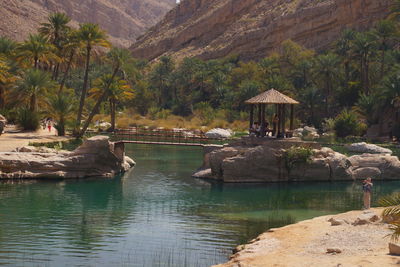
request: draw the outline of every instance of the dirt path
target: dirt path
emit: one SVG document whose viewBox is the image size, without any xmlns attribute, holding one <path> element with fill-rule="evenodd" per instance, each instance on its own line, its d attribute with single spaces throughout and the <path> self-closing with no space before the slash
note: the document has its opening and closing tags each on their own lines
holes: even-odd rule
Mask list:
<svg viewBox="0 0 400 267">
<path fill-rule="evenodd" d="M 6 132 L 0 136 L 0 152 L 8 152 L 18 147 L 27 146 L 31 142 L 46 142 L 59 141 L 68 140 L 70 137 L 62 137 L 56 136 L 56 132 L 54 128 L 50 132 L 46 129 L 47 130 L 40 129 L 35 132 L 20 132 L 16 131 L 14 127 L 9 127 L 9 126 L 5 128 Z"/>
<path fill-rule="evenodd" d="M 360 266 L 392 266 L 400 264 L 400 257 L 396 256 L 392 256 L 388 254 L 388 246 L 389 238 L 385 238 L 390 232 L 387 225 L 380 222 L 369 223 L 364 225 L 351 225 L 359 216 L 367 216 L 361 211 L 353 211 L 341 214 L 319 217 L 283 227 L 282 228 L 272 229 L 268 232 L 262 234 L 251 243 L 244 245 L 240 251 L 232 256 L 230 261 L 217 266 L 222 267 L 291 266 L 333 266 L 337 267 Z M 348 222 L 337 226 L 332 226 L 328 220 L 333 217 L 334 219 L 344 220 Z M 340 253 L 327 254 L 327 249 L 340 249 Z M 381 209 L 372 209 L 374 213 L 380 215 Z"/>
</svg>

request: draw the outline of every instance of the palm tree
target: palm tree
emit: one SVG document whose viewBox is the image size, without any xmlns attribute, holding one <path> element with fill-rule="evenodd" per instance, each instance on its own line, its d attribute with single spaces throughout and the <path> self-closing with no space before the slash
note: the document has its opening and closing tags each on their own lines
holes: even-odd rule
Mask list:
<svg viewBox="0 0 400 267">
<path fill-rule="evenodd" d="M 110 84 L 108 89 L 109 91 L 108 98 L 110 106 L 111 126 L 109 131 L 114 131 L 116 122 L 116 106 L 118 102 L 127 101 L 133 99 L 134 95 L 134 92 L 131 86 L 123 79 L 115 78 Z M 111 75 L 105 75 L 100 78 L 96 83 L 96 87 L 90 90 L 91 96 L 97 99 L 99 99 L 104 91 L 105 91 L 111 79 Z"/>
<path fill-rule="evenodd" d="M 82 47 L 82 42 L 78 39 L 77 32 L 78 31 L 71 30 L 66 38 L 67 40 L 65 44 L 63 49 L 66 55 L 67 54 L 68 56 L 67 61 L 67 65 L 64 71 L 64 73 L 60 83 L 59 92 L 60 93 L 63 91 L 67 78 L 73 63 L 75 55 L 79 52 Z"/>
<path fill-rule="evenodd" d="M 345 29 L 347 30 L 344 30 L 341 37 L 336 44 L 335 52 L 342 58 L 342 60 L 344 68 L 344 75 L 345 73 L 344 82 L 344 86 L 347 87 L 349 82 L 350 82 L 350 64 L 353 58 L 352 51 L 352 41 L 354 40 L 356 32 L 354 30 L 350 29 Z"/>
<path fill-rule="evenodd" d="M 47 94 L 48 90 L 54 87 L 54 85 L 47 73 L 40 70 L 34 69 L 28 69 L 23 75 L 22 79 L 18 83 L 16 92 L 18 97 L 21 101 L 21 103 L 26 103 L 29 107 L 30 111 L 34 112 L 38 110 L 38 97 L 40 96 L 43 101 L 46 94 Z"/>
<path fill-rule="evenodd" d="M 98 99 L 83 127 L 78 137 L 82 137 L 85 133 L 94 116 L 98 113 L 99 108 L 102 102 L 105 101 L 110 94 L 110 87 L 118 73 L 121 69 L 123 70 L 127 65 L 131 65 L 133 63 L 133 59 L 131 55 L 129 50 L 118 48 L 112 48 L 110 52 L 108 53 L 107 58 L 111 63 L 113 67 L 113 72 L 111 76 L 107 80 L 106 85 L 102 94 Z"/>
<path fill-rule="evenodd" d="M 14 41 L 8 38 L 0 36 L 0 54 L 4 56 L 9 57 L 13 55 L 14 54 L 17 47 L 17 43 Z"/>
<path fill-rule="evenodd" d="M 385 61 L 386 51 L 390 48 L 391 42 L 394 38 L 397 31 L 396 25 L 393 21 L 387 20 L 382 20 L 377 23 L 373 32 L 375 35 L 377 40 L 379 50 L 381 51 L 380 62 L 381 60 L 380 73 L 380 77 L 381 79 L 384 75 L 385 71 Z"/>
<path fill-rule="evenodd" d="M 376 101 L 377 97 L 378 96 L 372 95 L 374 94 L 368 95 L 361 93 L 357 102 L 355 106 L 353 107 L 354 111 L 362 117 L 366 119 L 368 125 L 372 125 L 375 121 L 375 113 L 377 105 Z"/>
<path fill-rule="evenodd" d="M 373 34 L 366 32 L 368 33 L 357 33 L 353 42 L 352 50 L 354 54 L 359 60 L 360 64 L 361 84 L 364 89 L 366 94 L 369 94 L 370 85 L 369 72 L 370 59 L 374 53 L 376 46 L 376 38 Z"/>
<path fill-rule="evenodd" d="M 58 60 L 59 58 L 55 55 L 54 50 L 54 46 L 48 43 L 46 38 L 40 34 L 31 34 L 28 39 L 28 40 L 21 44 L 18 48 L 19 51 L 18 58 L 22 60 L 27 60 L 31 61 L 34 68 L 39 68 L 39 62 L 48 63 L 52 60 Z"/>
<path fill-rule="evenodd" d="M 63 47 L 65 43 L 67 35 L 71 28 L 67 24 L 72 20 L 64 13 L 52 13 L 48 18 L 48 22 L 42 23 L 40 29 L 39 27 L 39 32 L 45 37 L 56 47 L 59 57 L 62 58 L 63 56 Z M 53 79 L 57 79 L 60 65 L 58 61 L 54 67 L 53 75 Z"/>
<path fill-rule="evenodd" d="M 105 32 L 101 30 L 97 24 L 86 23 L 81 25 L 77 33 L 77 38 L 85 45 L 86 49 L 86 57 L 85 68 L 84 81 L 81 94 L 79 108 L 77 116 L 76 128 L 76 132 L 78 132 L 80 127 L 81 120 L 87 92 L 88 82 L 89 69 L 92 50 L 94 46 L 98 46 L 109 47 L 110 45 L 108 41 L 106 40 L 106 36 Z"/>
<path fill-rule="evenodd" d="M 6 93 L 6 90 L 9 89 L 15 80 L 15 76 L 11 73 L 10 68 L 8 62 L 5 57 L 1 56 L 0 57 L 0 110 L 4 108 L 6 103 L 5 97 Z"/>
<path fill-rule="evenodd" d="M 58 94 L 50 96 L 47 100 L 49 115 L 55 119 L 56 123 L 55 127 L 59 136 L 65 136 L 65 126 L 66 122 L 71 116 L 73 112 L 75 107 L 74 98 L 69 94 L 64 93 L 62 94 Z"/>
<path fill-rule="evenodd" d="M 152 90 L 156 91 L 157 101 L 159 106 L 163 108 L 167 108 L 167 104 L 171 98 L 170 86 L 171 74 L 174 69 L 174 62 L 171 57 L 166 56 L 162 56 L 159 63 L 154 68 L 150 75 L 150 81 L 153 86 Z"/>
<path fill-rule="evenodd" d="M 337 55 L 331 53 L 323 55 L 319 55 L 316 59 L 315 66 L 315 73 L 319 78 L 320 81 L 323 81 L 325 89 L 325 110 L 327 117 L 329 114 L 329 109 L 330 105 L 329 101 L 333 90 L 333 85 L 334 79 L 337 74 L 337 67 L 340 61 Z"/>
<path fill-rule="evenodd" d="M 382 217 L 383 216 L 389 219 L 390 228 L 393 232 L 391 236 L 392 241 L 393 241 L 397 242 L 400 236 L 400 194 L 392 194 L 394 195 L 384 197 L 379 200 L 379 205 L 383 207 L 386 207 L 382 213 Z"/>
</svg>

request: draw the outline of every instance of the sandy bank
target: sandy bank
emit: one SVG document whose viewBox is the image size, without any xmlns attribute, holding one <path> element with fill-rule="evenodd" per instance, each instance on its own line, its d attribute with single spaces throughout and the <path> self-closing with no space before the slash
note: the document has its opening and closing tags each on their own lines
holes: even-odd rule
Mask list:
<svg viewBox="0 0 400 267">
<path fill-rule="evenodd" d="M 56 132 L 53 128 L 51 132 L 41 129 L 35 132 L 13 132 L 14 128 L 6 127 L 6 133 L 0 135 L 0 152 L 8 152 L 13 150 L 18 147 L 26 146 L 31 142 L 49 142 L 69 140 L 69 137 L 64 137 L 56 136 Z"/>
<path fill-rule="evenodd" d="M 379 221 L 357 226 L 350 224 L 360 217 L 371 216 L 361 211 L 351 211 L 341 214 L 318 217 L 280 228 L 272 229 L 262 234 L 251 242 L 243 246 L 237 247 L 241 250 L 232 256 L 229 262 L 219 265 L 219 267 L 272 266 L 385 266 L 399 265 L 400 261 L 400 257 L 393 256 L 388 254 L 388 243 L 390 238 L 386 237 L 390 232 L 387 225 Z M 331 217 L 337 220 L 342 220 L 343 224 L 334 226 L 328 221 Z M 342 253 L 327 253 L 327 249 L 339 249 Z M 382 209 L 372 209 L 371 211 L 378 215 L 381 214 Z"/>
</svg>

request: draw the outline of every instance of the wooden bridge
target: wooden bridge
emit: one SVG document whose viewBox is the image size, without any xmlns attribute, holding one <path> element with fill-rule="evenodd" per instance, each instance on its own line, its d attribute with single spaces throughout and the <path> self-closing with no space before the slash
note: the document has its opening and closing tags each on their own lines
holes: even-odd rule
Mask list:
<svg viewBox="0 0 400 267">
<path fill-rule="evenodd" d="M 209 145 L 222 145 L 227 142 L 227 139 L 219 138 L 208 138 L 203 132 L 195 131 L 190 131 L 182 129 L 160 129 L 162 128 L 153 129 L 142 127 L 132 127 L 124 129 L 118 129 L 113 132 L 102 132 L 88 131 L 86 136 L 91 136 L 100 134 L 110 136 L 111 141 L 118 143 L 144 144 L 153 145 L 163 145 L 182 146 L 203 147 Z"/>
</svg>

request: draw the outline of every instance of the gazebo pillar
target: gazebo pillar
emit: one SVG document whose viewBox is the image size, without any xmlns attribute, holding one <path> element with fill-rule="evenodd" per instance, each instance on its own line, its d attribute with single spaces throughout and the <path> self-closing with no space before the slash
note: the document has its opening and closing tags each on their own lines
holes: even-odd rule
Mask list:
<svg viewBox="0 0 400 267">
<path fill-rule="evenodd" d="M 282 138 L 286 137 L 285 136 L 286 130 L 285 131 L 286 121 L 286 108 L 285 104 L 282 104 Z"/>
<path fill-rule="evenodd" d="M 258 122 L 260 126 L 261 122 L 261 115 L 262 117 L 261 108 L 262 104 L 258 104 Z"/>
<path fill-rule="evenodd" d="M 266 135 L 266 131 L 265 114 L 265 104 L 262 104 L 261 107 L 261 126 L 260 133 L 261 137 L 264 137 Z"/>
<path fill-rule="evenodd" d="M 277 124 L 278 124 L 277 127 L 278 125 L 277 131 L 277 135 L 276 133 L 277 138 L 280 137 L 281 131 L 281 118 L 282 120 L 281 113 L 281 104 L 278 104 L 277 107 L 277 112 L 278 118 L 279 120 Z"/>
<path fill-rule="evenodd" d="M 290 131 L 293 131 L 294 125 L 293 126 L 294 120 L 294 106 L 292 103 L 290 106 Z"/>
<path fill-rule="evenodd" d="M 254 122 L 254 105 L 250 105 L 250 117 L 249 124 L 249 128 L 250 130 L 253 126 Z"/>
</svg>

